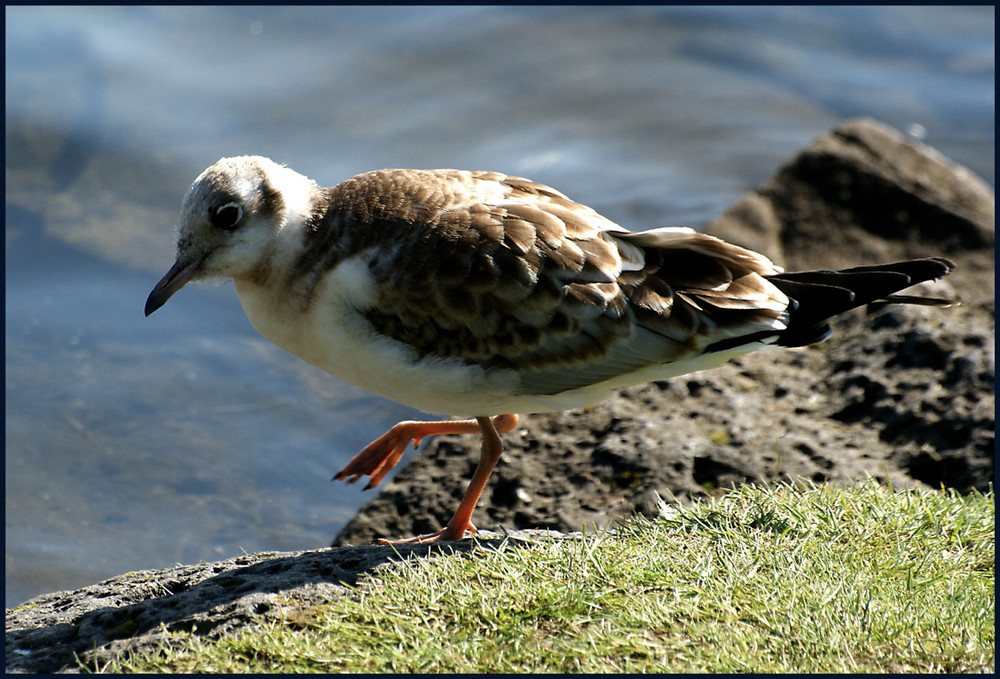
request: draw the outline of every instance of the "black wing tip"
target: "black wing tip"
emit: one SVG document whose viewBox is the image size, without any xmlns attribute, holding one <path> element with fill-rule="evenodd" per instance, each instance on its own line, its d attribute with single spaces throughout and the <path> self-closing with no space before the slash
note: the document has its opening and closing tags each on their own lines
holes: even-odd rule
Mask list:
<svg viewBox="0 0 1000 679">
<path fill-rule="evenodd" d="M 941 279 L 956 269 L 957 265 L 949 259 L 941 257 L 933 257 L 924 259 L 904 261 L 894 264 L 885 265 L 885 270 L 903 275 L 907 280 L 907 284 L 898 288 L 900 290 L 928 281 Z M 885 299 L 891 299 L 894 295 L 888 295 Z M 902 301 L 905 297 L 899 295 L 898 299 Z"/>
<path fill-rule="evenodd" d="M 920 260 L 913 260 L 913 264 L 920 263 L 925 263 L 928 265 L 926 273 L 931 274 L 925 280 L 937 279 L 947 275 L 957 268 L 957 265 L 951 260 L 941 257 L 933 257 Z"/>
<path fill-rule="evenodd" d="M 878 273 L 885 274 L 894 273 L 908 277 L 915 284 L 927 280 L 940 278 L 947 275 L 958 267 L 953 261 L 943 257 L 929 257 L 920 259 L 904 260 L 882 264 L 857 266 L 837 271 L 800 272 L 806 276 L 817 273 L 849 274 L 872 273 Z"/>
<path fill-rule="evenodd" d="M 953 261 L 943 257 L 931 257 L 930 260 L 938 263 L 946 268 L 946 272 L 949 272 L 958 267 Z"/>
</svg>

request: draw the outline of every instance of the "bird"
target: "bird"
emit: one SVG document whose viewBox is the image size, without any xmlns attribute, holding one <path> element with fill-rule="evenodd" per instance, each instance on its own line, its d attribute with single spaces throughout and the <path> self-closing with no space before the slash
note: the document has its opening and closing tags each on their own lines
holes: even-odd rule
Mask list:
<svg viewBox="0 0 1000 679">
<path fill-rule="evenodd" d="M 471 515 L 503 450 L 501 435 L 515 428 L 521 415 L 593 406 L 620 388 L 712 368 L 750 351 L 805 346 L 825 340 L 832 332 L 830 320 L 845 311 L 877 302 L 949 306 L 948 300 L 897 293 L 915 284 L 947 275 L 956 265 L 939 256 L 845 269 L 786 272 L 764 255 L 686 227 L 665 227 L 633 232 L 547 185 L 495 171 L 387 169 L 365 172 L 328 188 L 267 157 L 247 155 L 220 159 L 197 177 L 182 200 L 175 263 L 149 293 L 144 309 L 147 318 L 191 280 L 231 278 L 245 314 L 259 333 L 278 346 L 339 379 L 424 412 L 465 419 L 400 422 L 359 452 L 333 479 L 353 483 L 368 476 L 366 490 L 378 486 L 411 444 L 416 448 L 425 437 L 449 434 L 481 434 L 480 461 L 453 516 L 442 530 L 396 541 L 418 543 L 459 540 L 476 531 Z"/>
</svg>

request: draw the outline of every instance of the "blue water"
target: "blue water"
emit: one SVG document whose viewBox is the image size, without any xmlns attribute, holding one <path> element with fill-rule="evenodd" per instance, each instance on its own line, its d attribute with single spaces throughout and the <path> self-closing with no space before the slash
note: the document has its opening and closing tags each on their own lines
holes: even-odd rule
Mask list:
<svg viewBox="0 0 1000 679">
<path fill-rule="evenodd" d="M 328 479 L 364 444 L 413 411 L 343 384 L 264 342 L 246 322 L 231 286 L 189 286 L 149 319 L 142 317 L 145 296 L 171 263 L 179 200 L 196 174 L 220 157 L 244 153 L 266 154 L 327 185 L 378 167 L 453 167 L 511 172 L 551 184 L 633 229 L 680 223 L 701 227 L 775 172 L 791 155 L 846 118 L 875 116 L 927 143 L 994 183 L 994 11 L 993 7 L 565 8 L 264 8 L 7 7 L 6 12 L 6 606 L 43 592 L 75 588 L 122 572 L 225 557 L 247 551 L 324 547 L 370 494 Z"/>
</svg>

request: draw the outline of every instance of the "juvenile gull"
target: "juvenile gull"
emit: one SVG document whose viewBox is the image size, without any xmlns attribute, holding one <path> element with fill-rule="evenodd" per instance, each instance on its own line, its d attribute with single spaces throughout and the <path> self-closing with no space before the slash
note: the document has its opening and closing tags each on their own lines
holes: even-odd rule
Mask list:
<svg viewBox="0 0 1000 679">
<path fill-rule="evenodd" d="M 454 516 L 443 530 L 408 541 L 458 540 L 475 529 L 471 521 L 474 508 L 502 451 L 500 435 L 517 426 L 518 415 L 581 407 L 597 403 L 618 388 L 717 366 L 736 356 L 759 349 L 803 346 L 827 339 L 833 315 L 876 301 L 946 305 L 942 300 L 894 294 L 917 283 L 947 275 L 955 265 L 943 258 L 931 258 L 841 270 L 786 273 L 763 255 L 686 228 L 672 227 L 633 233 L 546 185 L 494 172 L 392 169 L 364 173 L 328 189 L 264 156 L 222 158 L 197 178 L 183 199 L 176 262 L 150 293 L 144 310 L 148 317 L 189 281 L 213 277 L 231 277 L 247 317 L 264 338 L 344 381 L 423 411 L 476 419 L 399 423 L 360 452 L 333 478 L 353 482 L 366 475 L 374 488 L 396 464 L 408 445 L 438 434 L 482 433 L 480 462 Z"/>
</svg>

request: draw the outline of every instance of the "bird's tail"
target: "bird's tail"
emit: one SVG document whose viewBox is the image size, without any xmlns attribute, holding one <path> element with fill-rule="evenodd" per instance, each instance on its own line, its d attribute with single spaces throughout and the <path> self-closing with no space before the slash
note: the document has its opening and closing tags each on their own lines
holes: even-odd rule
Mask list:
<svg viewBox="0 0 1000 679">
<path fill-rule="evenodd" d="M 828 322 L 832 317 L 851 309 L 878 302 L 912 304 L 946 307 L 958 304 L 954 301 L 929 297 L 895 294 L 901 290 L 922 282 L 942 277 L 951 272 L 956 265 L 944 258 L 927 258 L 879 265 L 855 267 L 838 271 L 824 270 L 783 273 L 767 276 L 768 280 L 795 302 L 789 309 L 788 328 L 781 332 L 776 344 L 783 346 L 802 346 L 821 341 L 832 333 Z"/>
</svg>

